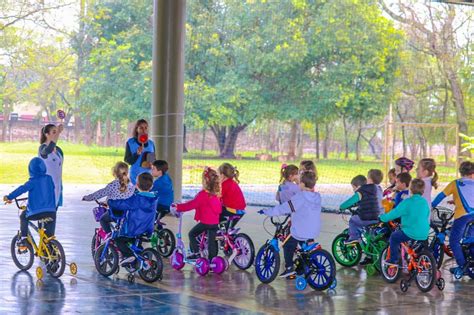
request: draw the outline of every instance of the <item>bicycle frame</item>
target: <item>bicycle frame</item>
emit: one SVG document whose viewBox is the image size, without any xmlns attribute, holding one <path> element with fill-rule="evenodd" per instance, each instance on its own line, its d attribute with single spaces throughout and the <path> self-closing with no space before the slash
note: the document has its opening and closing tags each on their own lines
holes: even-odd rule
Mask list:
<svg viewBox="0 0 474 315">
<path fill-rule="evenodd" d="M 282 223 L 275 223 L 272 218 L 270 219 L 272 223 L 276 228 L 274 235 L 272 239 L 266 241 L 266 244 L 268 244 L 271 246 L 278 252 L 280 251 L 279 246 L 279 242 L 281 241 L 283 246 L 289 238 L 290 237 L 289 233 L 287 236 L 284 232 L 290 227 L 291 222 L 288 222 L 288 221 L 290 217 L 289 214 Z"/>
</svg>

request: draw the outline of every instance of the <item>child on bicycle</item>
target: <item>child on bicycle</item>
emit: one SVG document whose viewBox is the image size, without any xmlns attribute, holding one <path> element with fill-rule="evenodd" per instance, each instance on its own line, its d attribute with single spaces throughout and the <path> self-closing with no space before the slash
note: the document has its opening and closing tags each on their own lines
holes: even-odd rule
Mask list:
<svg viewBox="0 0 474 315">
<path fill-rule="evenodd" d="M 170 212 L 170 206 L 173 202 L 174 198 L 174 193 L 172 180 L 168 174 L 168 163 L 163 160 L 155 160 L 152 164 L 151 168 L 151 172 L 152 176 L 156 178 L 153 184 L 152 191 L 156 193 L 158 197 L 157 216 L 157 220 L 159 220 L 163 217 Z"/>
<path fill-rule="evenodd" d="M 358 204 L 357 214 L 351 216 L 349 223 L 349 238 L 345 242 L 346 245 L 353 244 L 359 242 L 360 236 L 360 229 L 365 226 L 372 224 L 377 223 L 381 205 L 380 205 L 378 200 L 379 188 L 378 184 L 381 182 L 383 175 L 381 171 L 373 169 L 368 172 L 368 178 L 366 179 L 363 175 L 359 175 L 353 178 L 351 184 L 354 191 L 354 195 L 343 203 L 342 203 L 339 210 L 345 210 Z"/>
<path fill-rule="evenodd" d="M 219 222 L 219 218 L 222 211 L 222 206 L 218 196 L 220 189 L 219 177 L 216 171 L 208 167 L 206 167 L 202 175 L 202 190 L 196 195 L 194 199 L 188 202 L 179 204 L 172 204 L 171 209 L 172 212 L 186 212 L 194 209 L 196 210 L 194 220 L 200 222 L 189 231 L 190 247 L 190 253 L 186 259 L 194 259 L 199 258 L 199 246 L 196 239 L 196 237 L 207 230 L 208 242 L 208 259 L 210 260 L 216 256 L 218 251 L 216 239 L 216 234 Z"/>
<path fill-rule="evenodd" d="M 460 241 L 465 231 L 466 227 L 469 223 L 474 221 L 474 162 L 466 161 L 461 163 L 459 170 L 461 178 L 453 181 L 449 184 L 446 187 L 442 192 L 438 194 L 432 203 L 432 207 L 436 207 L 442 200 L 448 196 L 452 195 L 455 207 L 454 214 L 454 221 L 451 229 L 451 233 L 449 239 L 450 246 L 453 252 L 457 265 L 462 268 L 464 267 L 466 261 L 462 251 Z M 454 267 L 449 269 L 453 274 L 456 267 Z"/>
<path fill-rule="evenodd" d="M 121 266 L 133 263 L 136 259 L 132 251 L 127 244 L 134 241 L 135 238 L 145 234 L 150 235 L 153 233 L 156 214 L 157 200 L 155 193 L 150 192 L 153 185 L 153 176 L 149 173 L 141 173 L 137 178 L 137 190 L 139 191 L 127 199 L 117 200 L 108 200 L 110 208 L 114 210 L 128 211 L 119 233 L 119 237 L 115 240 L 116 244 L 123 256 Z"/>
<path fill-rule="evenodd" d="M 409 192 L 410 183 L 412 179 L 410 174 L 408 173 L 401 173 L 396 176 L 396 181 L 395 190 L 396 192 L 393 201 L 394 204 L 393 207 L 397 207 L 401 202 L 409 197 L 410 190 Z"/>
<path fill-rule="evenodd" d="M 228 163 L 224 163 L 218 167 L 219 178 L 221 183 L 221 191 L 220 196 L 222 204 L 222 211 L 220 217 L 220 222 L 225 221 L 226 217 L 233 216 L 238 216 L 240 217 L 231 222 L 228 228 L 233 228 L 243 216 L 245 214 L 246 202 L 242 191 L 238 184 L 239 184 L 239 172 L 237 168 Z"/>
<path fill-rule="evenodd" d="M 396 188 L 396 178 L 397 174 L 396 173 L 395 168 L 391 168 L 393 169 L 390 169 L 387 175 L 388 175 L 389 185 L 383 192 L 383 197 L 391 199 L 394 192 Z"/>
<path fill-rule="evenodd" d="M 28 232 L 28 221 L 40 220 L 41 219 L 49 218 L 53 219 L 44 225 L 46 235 L 51 236 L 55 235 L 56 213 L 57 208 L 56 203 L 55 190 L 53 181 L 50 175 L 47 175 L 46 165 L 41 158 L 35 157 L 29 162 L 29 173 L 30 177 L 28 181 L 3 198 L 6 203 L 11 203 L 11 201 L 24 193 L 28 192 L 28 198 L 27 209 L 20 214 L 20 227 L 21 239 L 19 244 L 20 248 L 26 246 L 24 245 Z"/>
<path fill-rule="evenodd" d="M 130 197 L 134 194 L 135 190 L 135 186 L 130 182 L 128 175 L 128 165 L 123 162 L 117 162 L 112 169 L 112 173 L 115 179 L 103 188 L 91 194 L 87 195 L 82 198 L 83 201 L 89 201 L 98 200 L 105 197 L 109 200 L 126 199 Z M 112 232 L 111 231 L 110 223 L 114 221 L 113 217 L 119 217 L 123 215 L 123 211 L 116 211 L 112 211 L 112 217 L 109 212 L 105 213 L 100 219 L 100 224 L 102 228 L 107 234 Z"/>
<path fill-rule="evenodd" d="M 401 173 L 409 173 L 412 169 L 415 163 L 411 160 L 405 157 L 401 157 L 395 160 L 395 174 L 397 175 Z"/>
<path fill-rule="evenodd" d="M 290 165 L 283 164 L 281 168 L 280 175 L 280 184 L 276 196 L 276 200 L 281 204 L 286 202 L 291 199 L 291 197 L 301 191 L 300 186 L 296 183 L 298 182 L 299 172 L 298 168 L 294 165 L 290 164 Z"/>
<path fill-rule="evenodd" d="M 433 186 L 436 190 L 438 187 L 437 181 L 438 179 L 438 175 L 436 171 L 436 163 L 434 159 L 430 158 L 424 158 L 419 161 L 417 169 L 417 178 L 423 180 L 425 184 L 425 189 L 423 193 L 423 197 L 425 198 L 429 205 L 431 205 L 431 195 Z"/>
<path fill-rule="evenodd" d="M 387 222 L 401 217 L 401 229 L 392 233 L 389 240 L 390 246 L 390 258 L 387 262 L 388 265 L 398 266 L 400 247 L 400 243 L 412 240 L 427 240 L 429 231 L 429 226 L 430 208 L 426 200 L 422 197 L 425 187 L 424 181 L 420 179 L 414 179 L 410 185 L 410 191 L 412 196 L 402 201 L 398 206 L 388 213 L 382 214 L 379 219 L 383 222 Z"/>
<path fill-rule="evenodd" d="M 285 269 L 279 276 L 285 278 L 295 274 L 293 263 L 293 257 L 298 244 L 302 242 L 311 242 L 320 235 L 321 217 L 321 197 L 319 193 L 314 191 L 316 180 L 316 173 L 309 171 L 304 171 L 300 177 L 300 187 L 301 191 L 295 195 L 288 201 L 282 204 L 269 209 L 263 209 L 258 212 L 269 216 L 278 216 L 291 214 L 291 224 L 290 233 L 283 246 L 285 265 Z"/>
</svg>

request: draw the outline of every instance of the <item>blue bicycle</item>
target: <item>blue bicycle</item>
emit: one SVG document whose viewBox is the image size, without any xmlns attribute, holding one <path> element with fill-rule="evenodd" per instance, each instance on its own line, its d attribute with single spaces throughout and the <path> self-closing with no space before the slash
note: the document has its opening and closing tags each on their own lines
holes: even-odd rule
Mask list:
<svg viewBox="0 0 474 315">
<path fill-rule="evenodd" d="M 135 273 L 138 272 L 139 276 L 145 281 L 150 283 L 162 279 L 163 263 L 160 255 L 155 249 L 151 248 L 143 249 L 142 243 L 149 243 L 150 241 L 149 236 L 143 235 L 136 238 L 134 242 L 129 244 L 128 245 L 136 259 L 134 263 L 128 264 L 124 266 L 128 273 L 127 279 L 132 284 L 135 280 Z M 120 228 L 123 223 L 124 216 L 118 221 L 117 225 L 113 229 L 111 237 L 105 240 L 105 242 L 97 248 L 94 258 L 96 268 L 99 273 L 106 277 L 119 272 L 119 258 L 120 252 L 114 241 L 119 235 Z"/>
<path fill-rule="evenodd" d="M 451 209 L 439 206 L 434 208 L 433 207 L 434 219 L 430 223 L 429 246 L 432 252 L 437 264 L 438 269 L 441 268 L 444 258 L 445 253 L 452 258 L 452 253 L 446 239 L 450 232 L 451 227 L 450 222 L 454 215 L 454 211 Z"/>
<path fill-rule="evenodd" d="M 310 244 L 306 242 L 302 242 L 296 251 L 294 262 L 296 274 L 296 288 L 299 290 L 304 290 L 308 284 L 315 290 L 325 290 L 329 288 L 334 289 L 337 284 L 335 277 L 336 275 L 336 269 L 334 260 L 330 253 L 321 248 L 320 244 L 316 243 Z M 271 223 L 275 226 L 275 232 L 272 239 L 268 240 L 259 250 L 256 255 L 255 268 L 258 279 L 263 283 L 271 283 L 276 277 L 280 268 L 279 242 L 283 243 L 289 236 L 291 222 L 289 222 L 290 216 L 286 216 L 282 223 L 270 218 Z M 268 219 L 268 216 L 264 222 Z"/>
<path fill-rule="evenodd" d="M 472 279 L 474 279 L 474 222 L 472 222 L 467 225 L 463 237 L 460 242 L 462 249 L 466 262 L 464 267 L 457 267 L 454 271 L 454 277 L 457 279 L 461 279 L 464 275 L 468 275 Z"/>
</svg>

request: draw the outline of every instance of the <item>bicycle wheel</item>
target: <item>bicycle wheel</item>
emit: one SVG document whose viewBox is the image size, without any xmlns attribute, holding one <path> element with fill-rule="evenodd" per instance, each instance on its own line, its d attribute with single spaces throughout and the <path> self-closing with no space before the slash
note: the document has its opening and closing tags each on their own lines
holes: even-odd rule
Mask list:
<svg viewBox="0 0 474 315">
<path fill-rule="evenodd" d="M 256 257 L 255 268 L 256 274 L 259 280 L 263 283 L 269 283 L 273 281 L 276 277 L 279 271 L 280 267 L 280 258 L 279 253 L 271 244 L 266 244 L 261 247 L 257 253 Z"/>
<path fill-rule="evenodd" d="M 97 244 L 97 231 L 96 231 L 93 236 L 92 238 L 91 245 L 91 253 L 93 260 L 95 255 Z"/>
<path fill-rule="evenodd" d="M 156 231 L 157 235 L 157 239 L 158 237 L 156 249 L 161 256 L 164 257 L 169 257 L 173 252 L 176 246 L 176 240 L 174 235 L 172 231 L 166 228 Z"/>
<path fill-rule="evenodd" d="M 14 262 L 17 267 L 21 270 L 25 271 L 31 268 L 34 261 L 34 251 L 32 246 L 29 242 L 25 241 L 25 249 L 20 250 L 17 244 L 21 239 L 21 235 L 17 234 L 12 238 L 11 245 L 11 255 Z"/>
<path fill-rule="evenodd" d="M 62 246 L 59 241 L 55 240 L 50 240 L 46 245 L 49 251 L 50 256 L 51 256 L 48 260 L 46 264 L 46 268 L 48 273 L 54 278 L 58 278 L 63 275 L 66 265 L 66 258 L 64 250 Z"/>
<path fill-rule="evenodd" d="M 423 292 L 427 292 L 431 290 L 435 282 L 437 268 L 436 261 L 433 255 L 430 251 L 426 250 L 422 250 L 418 255 L 417 262 L 419 269 L 415 278 L 418 288 Z"/>
<path fill-rule="evenodd" d="M 95 266 L 98 272 L 103 276 L 107 277 L 113 274 L 118 270 L 119 264 L 119 258 L 118 253 L 114 246 L 110 243 L 106 247 L 107 243 L 99 246 L 94 257 Z"/>
<path fill-rule="evenodd" d="M 362 252 L 361 248 L 359 244 L 346 246 L 344 242 L 347 238 L 347 233 L 341 233 L 333 240 L 332 245 L 332 253 L 336 261 L 341 265 L 346 267 L 350 267 L 354 266 L 358 264 L 362 256 Z"/>
<path fill-rule="evenodd" d="M 138 272 L 141 278 L 145 281 L 151 283 L 156 281 L 162 277 L 163 268 L 163 264 L 162 259 L 159 253 L 155 250 L 151 248 L 146 248 L 141 254 L 141 255 L 145 261 L 144 265 Z"/>
<path fill-rule="evenodd" d="M 239 269 L 244 270 L 248 269 L 253 264 L 255 257 L 255 250 L 254 245 L 252 241 L 249 236 L 243 233 L 238 233 L 233 241 L 239 253 L 234 259 L 233 262 Z"/>
<path fill-rule="evenodd" d="M 394 283 L 399 279 L 401 272 L 400 268 L 395 266 L 389 265 L 386 263 L 386 259 L 389 248 L 388 246 L 382 253 L 381 257 L 380 258 L 380 269 L 383 279 L 389 283 Z"/>
<path fill-rule="evenodd" d="M 437 266 L 437 268 L 441 268 L 444 258 L 444 244 L 442 244 L 438 238 L 434 238 L 432 243 L 430 243 L 430 248 L 432 252 L 436 262 Z"/>
<path fill-rule="evenodd" d="M 330 287 L 334 280 L 336 275 L 336 269 L 334 260 L 330 253 L 323 249 L 319 249 L 311 253 L 309 259 L 309 272 L 306 276 L 306 279 L 309 285 L 315 290 L 324 290 Z"/>
</svg>

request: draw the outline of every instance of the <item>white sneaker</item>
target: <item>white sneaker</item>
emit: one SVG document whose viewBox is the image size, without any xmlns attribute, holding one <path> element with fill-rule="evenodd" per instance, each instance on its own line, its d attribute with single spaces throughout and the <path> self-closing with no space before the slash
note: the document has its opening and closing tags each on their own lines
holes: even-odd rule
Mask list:
<svg viewBox="0 0 474 315">
<path fill-rule="evenodd" d="M 130 264 L 135 261 L 136 258 L 134 256 L 131 256 L 127 257 L 121 261 L 120 265 L 123 266 L 129 264 Z"/>
</svg>

